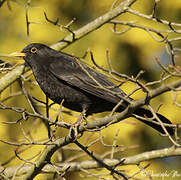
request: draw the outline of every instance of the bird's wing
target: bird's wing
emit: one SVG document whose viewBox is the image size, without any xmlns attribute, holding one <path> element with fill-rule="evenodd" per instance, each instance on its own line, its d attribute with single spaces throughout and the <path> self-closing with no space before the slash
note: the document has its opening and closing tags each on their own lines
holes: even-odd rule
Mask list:
<svg viewBox="0 0 181 180">
<path fill-rule="evenodd" d="M 50 64 L 50 68 L 49 70 L 60 80 L 62 80 L 74 87 L 78 88 L 87 92 L 91 94 L 111 102 L 113 103 L 117 103 L 121 100 L 118 96 L 113 94 L 114 93 L 120 93 L 118 94 L 125 97 L 126 95 L 123 91 L 110 81 L 108 80 L 106 76 L 102 74 L 97 72 L 92 69 L 81 63 L 76 61 L 73 57 L 65 54 L 64 56 L 64 53 L 61 57 L 55 60 Z M 109 92 L 112 91 L 113 93 Z"/>
</svg>

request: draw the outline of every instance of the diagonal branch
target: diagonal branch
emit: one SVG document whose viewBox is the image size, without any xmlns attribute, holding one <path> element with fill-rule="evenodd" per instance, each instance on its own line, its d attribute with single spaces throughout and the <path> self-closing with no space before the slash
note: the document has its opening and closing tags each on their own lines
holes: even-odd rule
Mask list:
<svg viewBox="0 0 181 180">
<path fill-rule="evenodd" d="M 12 70 L 12 71 L 5 75 L 1 78 L 0 79 L 0 93 L 4 90 L 10 85 L 18 79 L 23 74 L 25 69 L 25 65 L 23 64 L 22 64 L 18 66 Z"/>
<path fill-rule="evenodd" d="M 136 0 L 125 0 L 124 2 L 120 3 L 120 5 L 103 15 L 94 20 L 81 28 L 73 32 L 75 35 L 75 41 L 78 40 L 99 28 L 110 21 L 111 20 L 115 18 L 121 14 L 125 13 L 127 10 Z M 57 50 L 63 49 L 64 48 L 68 46 L 72 39 L 72 33 L 71 33 L 63 39 L 63 41 L 61 40 L 55 44 L 51 46 L 53 48 Z"/>
<path fill-rule="evenodd" d="M 154 90 L 150 91 L 149 95 L 141 99 L 136 101 L 132 101 L 130 105 L 123 111 L 122 112 L 117 114 L 113 116 L 108 116 L 101 118 L 100 118 L 97 120 L 92 121 L 87 123 L 86 126 L 82 125 L 81 125 L 79 129 L 81 133 L 82 132 L 86 130 L 91 130 L 96 128 L 98 131 L 98 128 L 103 128 L 115 123 L 119 122 L 124 119 L 130 117 L 130 114 L 138 108 L 144 105 L 153 98 L 171 90 L 173 90 L 181 86 L 181 80 L 179 80 L 171 84 L 167 85 L 162 85 L 162 86 L 157 88 Z M 175 127 L 177 126 L 175 125 L 169 125 Z"/>
<path fill-rule="evenodd" d="M 38 157 L 33 167 L 30 168 L 27 173 L 24 177 L 23 180 L 30 180 L 32 179 L 41 172 L 43 167 L 48 163 L 52 164 L 51 163 L 51 158 L 52 156 L 55 152 L 56 151 L 60 148 L 72 142 L 72 138 L 71 140 L 69 136 L 59 139 L 55 140 L 53 145 L 50 145 L 46 146 L 40 157 Z"/>
</svg>

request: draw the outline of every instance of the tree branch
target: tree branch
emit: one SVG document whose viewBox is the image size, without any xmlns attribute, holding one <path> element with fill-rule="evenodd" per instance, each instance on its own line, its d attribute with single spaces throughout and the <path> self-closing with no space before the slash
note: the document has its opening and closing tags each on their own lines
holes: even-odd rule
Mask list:
<svg viewBox="0 0 181 180">
<path fill-rule="evenodd" d="M 160 95 L 161 94 L 170 91 L 171 89 L 175 89 L 181 86 L 181 80 L 179 80 L 175 82 L 168 85 L 163 85 L 154 90 L 150 91 L 149 96 L 147 96 L 141 99 L 136 101 L 132 101 L 130 106 L 128 106 L 125 110 L 120 113 L 117 114 L 113 116 L 105 116 L 107 117 L 100 118 L 97 120 L 92 121 L 87 123 L 86 126 L 82 125 L 80 125 L 80 132 L 87 130 L 96 129 L 103 127 L 107 127 L 108 125 L 113 124 L 119 122 L 124 119 L 130 117 L 131 112 L 132 112 L 141 106 L 145 105 L 147 101 L 149 101 L 153 98 Z M 175 126 L 176 128 L 176 125 L 172 125 Z"/>
<path fill-rule="evenodd" d="M 46 146 L 40 157 L 38 157 L 36 161 L 32 167 L 31 167 L 27 173 L 23 178 L 23 180 L 32 180 L 35 176 L 41 172 L 43 167 L 48 163 L 51 163 L 51 158 L 55 151 L 60 148 L 72 142 L 72 138 L 71 140 L 69 136 L 59 139 L 55 140 L 53 145 L 50 145 Z"/>
<path fill-rule="evenodd" d="M 156 150 L 146 152 L 132 156 L 125 157 L 121 158 L 113 159 L 104 159 L 103 162 L 109 166 L 117 166 L 119 163 L 119 166 L 138 164 L 142 162 L 160 158 L 170 157 L 179 156 L 181 155 L 181 148 L 177 148 L 172 147 L 168 148 L 167 148 Z M 42 168 L 42 172 L 51 173 L 56 173 L 57 171 L 60 173 L 64 173 L 66 169 L 66 172 L 71 172 L 80 171 L 83 169 L 94 169 L 103 167 L 98 163 L 95 161 L 91 160 L 87 160 L 85 161 L 78 162 L 74 162 L 58 163 L 57 165 L 53 166 L 50 164 L 45 165 L 43 169 Z M 16 169 L 20 167 L 14 166 L 16 167 L 10 167 L 3 170 L 5 176 L 9 178 L 11 178 L 13 175 Z M 25 174 L 32 170 L 32 165 L 26 165 L 22 167 L 21 167 L 17 173 L 17 175 L 20 175 Z"/>
<path fill-rule="evenodd" d="M 1 78 L 0 79 L 0 93 L 4 90 L 19 78 L 22 73 L 23 75 L 23 71 L 24 73 L 25 68 L 24 64 L 22 64 L 16 67 L 10 72 L 5 75 Z"/>
</svg>

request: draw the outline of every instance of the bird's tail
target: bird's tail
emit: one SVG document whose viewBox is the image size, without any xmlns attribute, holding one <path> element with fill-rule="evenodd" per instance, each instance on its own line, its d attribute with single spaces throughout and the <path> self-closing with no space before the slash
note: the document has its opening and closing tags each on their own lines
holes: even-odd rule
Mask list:
<svg viewBox="0 0 181 180">
<path fill-rule="evenodd" d="M 163 134 L 165 134 L 165 132 L 161 126 L 162 125 L 156 124 L 155 123 L 150 121 L 144 120 L 140 118 L 135 116 L 136 118 L 142 122 L 158 131 Z M 137 109 L 135 112 L 134 110 L 134 114 L 139 116 L 144 117 L 152 118 L 153 116 L 151 112 L 152 111 L 147 110 L 149 109 L 142 108 Z M 170 121 L 165 117 L 162 115 L 158 113 L 156 113 L 156 114 L 161 121 L 162 123 L 171 124 L 172 124 L 171 121 Z M 166 126 L 165 127 L 166 129 L 170 135 L 173 135 L 174 133 L 174 131 L 172 127 Z M 151 120 L 157 122 L 159 122 L 155 119 Z"/>
</svg>

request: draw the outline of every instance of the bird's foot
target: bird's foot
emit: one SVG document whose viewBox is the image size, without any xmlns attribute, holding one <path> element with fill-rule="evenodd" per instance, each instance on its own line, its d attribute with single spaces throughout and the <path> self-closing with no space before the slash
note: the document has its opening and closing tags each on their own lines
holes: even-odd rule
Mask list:
<svg viewBox="0 0 181 180">
<path fill-rule="evenodd" d="M 74 140 L 77 140 L 79 132 L 79 127 L 83 121 L 83 120 L 87 120 L 85 118 L 85 111 L 83 110 L 75 123 L 72 124 L 69 131 L 69 137 Z"/>
<path fill-rule="evenodd" d="M 80 125 L 78 125 L 74 123 L 74 124 L 71 125 L 69 132 L 69 136 L 73 141 L 77 140 L 78 136 L 78 126 Z"/>
</svg>

